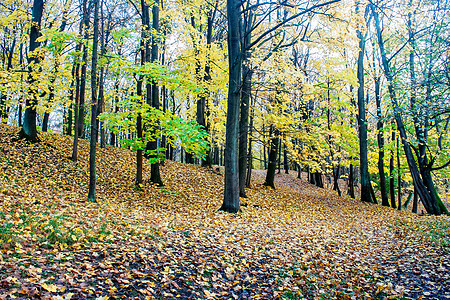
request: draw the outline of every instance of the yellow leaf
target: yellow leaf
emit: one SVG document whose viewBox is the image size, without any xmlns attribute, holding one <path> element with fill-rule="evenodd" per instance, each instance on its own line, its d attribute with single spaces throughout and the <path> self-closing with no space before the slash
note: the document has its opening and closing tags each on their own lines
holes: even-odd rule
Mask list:
<svg viewBox="0 0 450 300">
<path fill-rule="evenodd" d="M 55 293 L 57 290 L 57 286 L 53 284 L 48 285 L 46 284 L 41 284 L 41 287 L 47 291 L 50 292 Z"/>
</svg>

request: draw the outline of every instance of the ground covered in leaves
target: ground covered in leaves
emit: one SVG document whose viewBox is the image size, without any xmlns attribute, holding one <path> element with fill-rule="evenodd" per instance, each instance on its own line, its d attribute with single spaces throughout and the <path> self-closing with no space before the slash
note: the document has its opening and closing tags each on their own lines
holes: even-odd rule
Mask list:
<svg viewBox="0 0 450 300">
<path fill-rule="evenodd" d="M 450 258 L 448 249 L 450 226 L 448 217 L 419 216 L 338 196 L 329 191 L 317 188 L 287 175 L 278 176 L 277 191 L 262 186 L 262 177 L 255 176 L 240 214 L 230 214 L 218 211 L 221 204 L 223 191 L 223 176 L 205 168 L 167 161 L 161 170 L 164 187 L 156 187 L 146 182 L 140 190 L 134 187 L 134 153 L 109 146 L 98 151 L 98 203 L 87 202 L 88 176 L 87 170 L 88 142 L 80 140 L 79 162 L 70 161 L 72 138 L 55 134 L 40 134 L 41 143 L 33 144 L 14 140 L 18 128 L 0 125 L 0 299 L 177 299 L 375 299 L 396 298 L 450 299 Z M 150 167 L 145 164 L 144 178 L 148 180 Z"/>
</svg>

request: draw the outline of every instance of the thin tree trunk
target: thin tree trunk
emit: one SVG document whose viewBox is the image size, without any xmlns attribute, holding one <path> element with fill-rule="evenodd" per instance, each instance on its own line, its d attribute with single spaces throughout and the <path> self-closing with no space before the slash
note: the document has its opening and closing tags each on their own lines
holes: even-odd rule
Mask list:
<svg viewBox="0 0 450 300">
<path fill-rule="evenodd" d="M 402 182 L 401 175 L 400 159 L 399 150 L 399 140 L 397 136 L 397 146 L 396 150 L 397 156 L 397 173 L 398 191 L 397 195 L 398 199 L 398 207 L 397 205 L 398 210 L 401 210 L 401 180 Z"/>
<path fill-rule="evenodd" d="M 277 162 L 278 174 L 281 174 L 281 161 L 282 145 L 282 140 L 280 137 L 278 145 L 279 144 L 277 155 L 278 154 Z"/>
<path fill-rule="evenodd" d="M 0 97 L 0 114 L 1 122 L 5 124 L 7 123 L 8 119 L 7 97 L 7 93 L 6 91 L 2 91 Z M 10 48 L 9 46 L 9 48 L 7 60 L 6 72 L 9 72 L 12 67 L 12 63 L 15 45 L 16 45 L 16 38 L 14 35 L 13 41 Z"/>
<path fill-rule="evenodd" d="M 117 77 L 114 89 L 115 90 L 114 105 L 114 113 L 118 113 L 119 111 L 118 103 L 119 101 L 119 80 Z M 116 146 L 116 135 L 113 130 L 111 130 L 110 139 L 110 145 L 112 146 Z"/>
<path fill-rule="evenodd" d="M 289 174 L 289 168 L 288 153 L 286 145 L 286 143 L 284 143 L 284 166 L 285 174 Z"/>
<path fill-rule="evenodd" d="M 90 24 L 89 19 L 90 3 L 88 9 L 87 0 L 83 0 L 83 11 L 84 17 L 83 15 L 84 27 L 84 37 L 82 61 L 81 67 L 80 86 L 79 104 L 78 107 L 79 110 L 78 115 L 78 131 L 79 137 L 85 137 L 84 127 L 85 109 L 85 99 L 86 87 L 87 73 L 88 51 L 88 45 L 87 45 L 89 37 L 89 32 Z"/>
<path fill-rule="evenodd" d="M 140 188 L 140 186 L 143 182 L 143 147 L 144 143 L 143 136 L 143 132 L 142 117 L 141 113 L 138 113 L 136 121 L 137 138 L 139 142 L 142 142 L 142 147 L 138 148 L 136 152 L 136 182 L 135 180 L 136 187 Z M 145 64 L 146 60 L 145 45 L 145 40 L 147 35 L 145 31 L 146 27 L 149 23 L 149 8 L 144 0 L 141 0 L 142 18 L 142 27 L 140 47 L 141 62 L 141 66 Z M 143 97 L 143 84 L 144 76 L 140 74 L 137 83 L 137 95 L 140 106 L 143 102 L 142 95 Z"/>
<path fill-rule="evenodd" d="M 154 33 L 152 37 L 151 62 L 155 62 L 158 58 L 158 44 L 159 22 L 159 0 L 156 0 L 152 8 L 152 28 Z M 150 181 L 160 186 L 164 185 L 161 179 L 159 165 L 160 165 L 159 161 L 151 164 L 151 174 Z M 159 88 L 156 81 L 152 81 L 151 95 L 152 101 L 152 107 L 159 110 Z M 158 147 L 158 139 L 153 139 L 155 140 L 150 141 L 150 151 L 154 152 L 152 156 L 155 159 L 159 158 L 156 152 Z M 156 131 L 158 128 L 153 128 L 150 130 Z"/>
<path fill-rule="evenodd" d="M 248 155 L 247 154 L 248 159 L 247 164 L 247 176 L 246 180 L 245 185 L 248 189 L 250 187 L 251 179 L 251 175 L 253 167 L 253 159 L 252 148 L 253 140 L 252 136 L 253 132 L 254 112 L 254 109 L 251 109 L 250 116 L 249 130 L 248 134 L 249 138 Z"/>
<path fill-rule="evenodd" d="M 387 195 L 386 182 L 386 177 L 384 167 L 384 158 L 385 154 L 384 149 L 384 143 L 383 128 L 384 126 L 382 120 L 381 104 L 380 83 L 380 77 L 376 75 L 375 79 L 375 96 L 377 111 L 377 138 L 379 151 L 378 160 L 378 167 L 380 179 L 380 188 L 382 200 L 382 206 L 389 206 L 389 200 Z"/>
<path fill-rule="evenodd" d="M 357 94 L 358 104 L 358 117 L 359 137 L 360 159 L 360 166 L 361 188 L 361 201 L 368 202 L 373 202 L 370 191 L 370 182 L 368 170 L 368 160 L 367 137 L 367 125 L 365 105 L 364 88 L 364 63 L 365 41 L 365 36 L 361 33 L 360 29 L 357 29 L 357 34 L 359 41 L 359 51 L 357 65 L 357 76 L 359 85 Z"/>
<path fill-rule="evenodd" d="M 390 174 L 390 193 L 391 207 L 395 209 L 396 208 L 397 208 L 396 202 L 395 191 L 395 186 L 394 167 L 395 160 L 394 155 L 394 151 L 393 148 L 390 152 L 390 160 L 389 164 Z M 396 133 L 394 128 L 392 131 L 391 140 L 393 144 L 396 140 Z"/>
<path fill-rule="evenodd" d="M 90 140 L 89 163 L 89 171 L 90 175 L 89 184 L 89 190 L 88 197 L 89 201 L 96 202 L 96 183 L 97 179 L 96 172 L 96 146 L 98 137 L 97 118 L 97 63 L 98 43 L 99 25 L 98 27 L 99 11 L 99 0 L 94 0 L 94 26 L 92 58 L 91 75 L 91 127 Z"/>
<path fill-rule="evenodd" d="M 247 167 L 248 160 L 247 153 L 248 142 L 250 101 L 251 95 L 251 84 L 253 71 L 250 66 L 250 52 L 247 48 L 251 42 L 251 29 L 253 21 L 253 15 L 251 10 L 245 15 L 244 24 L 241 28 L 245 32 L 241 32 L 243 52 L 242 70 L 242 86 L 240 108 L 239 133 L 239 179 L 240 197 L 246 197 L 245 192 L 245 186 Z"/>
</svg>

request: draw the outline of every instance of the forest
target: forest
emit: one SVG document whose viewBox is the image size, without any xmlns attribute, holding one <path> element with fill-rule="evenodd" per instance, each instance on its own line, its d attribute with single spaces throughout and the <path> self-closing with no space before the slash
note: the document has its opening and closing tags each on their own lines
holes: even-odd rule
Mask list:
<svg viewBox="0 0 450 300">
<path fill-rule="evenodd" d="M 439 300 L 450 296 L 450 262 L 447 248 L 450 244 L 450 127 L 450 3 L 445 0 L 276 0 L 55 0 L 5 0 L 0 3 L 0 121 L 0 225 L 0 298 L 85 299 L 131 298 L 142 299 L 198 298 L 219 299 L 379 299 L 428 297 Z"/>
</svg>

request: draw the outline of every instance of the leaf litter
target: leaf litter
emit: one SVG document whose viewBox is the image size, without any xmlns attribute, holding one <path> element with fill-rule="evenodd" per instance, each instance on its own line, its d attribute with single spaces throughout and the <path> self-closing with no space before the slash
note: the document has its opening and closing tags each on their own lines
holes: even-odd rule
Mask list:
<svg viewBox="0 0 450 300">
<path fill-rule="evenodd" d="M 239 214 L 230 214 L 218 211 L 223 198 L 223 176 L 205 168 L 168 161 L 160 168 L 165 187 L 156 187 L 149 183 L 150 165 L 144 164 L 144 184 L 139 190 L 134 187 L 134 152 L 109 146 L 99 150 L 97 157 L 98 174 L 97 203 L 87 202 L 88 178 L 88 142 L 80 140 L 78 162 L 70 161 L 72 137 L 48 133 L 40 134 L 41 143 L 33 144 L 13 140 L 18 128 L 0 125 L 0 205 L 0 242 L 2 255 L 0 261 L 0 299 L 7 299 L 256 299 L 450 299 L 450 266 L 448 249 L 440 241 L 448 241 L 450 224 L 448 217 L 419 216 L 338 196 L 331 191 L 317 188 L 288 175 L 277 175 L 277 190 L 262 186 L 263 177 L 256 175 Z M 440 236 L 437 242 L 431 238 L 428 224 L 441 224 Z"/>
</svg>

